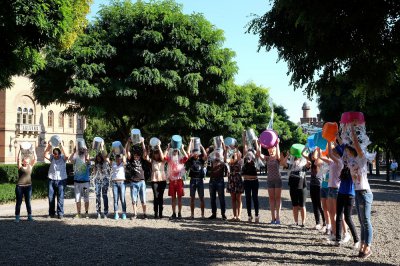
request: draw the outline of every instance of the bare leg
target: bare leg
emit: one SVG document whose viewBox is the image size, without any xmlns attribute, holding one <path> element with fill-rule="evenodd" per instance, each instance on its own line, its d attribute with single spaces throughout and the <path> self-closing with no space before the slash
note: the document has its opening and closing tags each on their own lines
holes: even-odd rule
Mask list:
<svg viewBox="0 0 400 266">
<path fill-rule="evenodd" d="M 300 209 L 301 212 L 302 224 L 303 226 L 305 224 L 306 216 L 306 208 L 305 207 L 301 207 L 301 211 Z"/>
<path fill-rule="evenodd" d="M 236 197 L 237 203 L 236 201 L 237 213 L 237 218 L 240 219 L 241 219 L 242 205 L 242 196 L 239 192 L 237 195 L 236 193 Z"/>
<path fill-rule="evenodd" d="M 178 196 L 178 212 L 181 213 L 182 205 L 182 196 Z"/>
<path fill-rule="evenodd" d="M 273 223 L 276 219 L 275 212 L 275 193 L 274 188 L 269 188 L 268 191 L 269 198 L 269 202 L 271 214 L 271 221 L 273 221 Z"/>
<path fill-rule="evenodd" d="M 232 207 L 234 219 L 237 217 L 237 210 L 236 201 L 237 203 L 236 195 L 235 193 L 231 193 L 231 197 Z"/>
<path fill-rule="evenodd" d="M 176 195 L 172 195 L 171 202 L 172 209 L 173 213 L 176 213 Z"/>
<path fill-rule="evenodd" d="M 146 204 L 144 204 L 142 203 L 143 214 L 146 215 Z"/>
<path fill-rule="evenodd" d="M 331 223 L 332 233 L 334 235 L 336 235 L 336 199 L 330 198 L 328 198 L 329 215 Z"/>
<path fill-rule="evenodd" d="M 298 224 L 298 209 L 299 207 L 297 206 L 293 206 L 293 215 L 295 223 Z"/>
<path fill-rule="evenodd" d="M 85 212 L 88 213 L 89 207 L 89 202 L 85 202 Z"/>
<path fill-rule="evenodd" d="M 133 211 L 133 215 L 136 216 L 137 216 L 137 204 L 134 202 L 132 202 Z"/>
<path fill-rule="evenodd" d="M 326 225 L 330 224 L 330 215 L 328 209 L 328 205 L 326 197 L 321 199 L 324 215 L 326 223 Z"/>
<path fill-rule="evenodd" d="M 76 202 L 77 212 L 79 214 L 81 214 L 81 202 Z"/>
<path fill-rule="evenodd" d="M 280 221 L 280 214 L 282 202 L 281 201 L 281 193 L 282 189 L 280 188 L 276 188 L 274 192 L 275 194 L 275 205 L 276 213 L 275 217 L 277 221 Z"/>
</svg>

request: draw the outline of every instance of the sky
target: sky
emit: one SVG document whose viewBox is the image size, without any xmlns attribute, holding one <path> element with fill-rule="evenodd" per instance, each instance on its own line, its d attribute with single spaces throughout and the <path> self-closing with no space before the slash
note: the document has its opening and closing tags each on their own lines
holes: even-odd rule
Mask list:
<svg viewBox="0 0 400 266">
<path fill-rule="evenodd" d="M 262 47 L 258 52 L 258 36 L 246 33 L 246 25 L 252 19 L 252 14 L 263 15 L 271 8 L 270 1 L 266 0 L 236 1 L 228 0 L 174 0 L 178 3 L 183 4 L 183 11 L 185 14 L 202 13 L 215 27 L 224 31 L 226 40 L 223 46 L 236 52 L 236 56 L 234 59 L 237 63 L 239 70 L 235 77 L 235 82 L 240 85 L 245 83 L 251 81 L 260 86 L 269 88 L 269 91 L 274 103 L 281 105 L 286 109 L 291 121 L 298 123 L 302 114 L 301 106 L 304 102 L 308 102 L 311 108 L 311 116 L 316 116 L 319 111 L 314 97 L 313 101 L 308 100 L 301 90 L 294 91 L 293 86 L 289 85 L 290 78 L 287 74 L 288 70 L 287 65 L 284 61 L 277 62 L 278 56 L 276 50 L 272 50 L 267 53 Z M 106 5 L 110 2 L 107 0 L 94 0 L 88 18 L 93 20 L 101 5 Z"/>
</svg>

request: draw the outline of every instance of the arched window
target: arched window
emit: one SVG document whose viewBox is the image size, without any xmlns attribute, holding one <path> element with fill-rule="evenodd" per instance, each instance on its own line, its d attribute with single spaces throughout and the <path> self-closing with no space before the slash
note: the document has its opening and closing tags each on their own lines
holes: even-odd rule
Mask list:
<svg viewBox="0 0 400 266">
<path fill-rule="evenodd" d="M 58 126 L 60 127 L 64 127 L 64 116 L 62 112 L 59 113 L 58 122 Z"/>
<path fill-rule="evenodd" d="M 69 143 L 69 154 L 72 154 L 73 152 L 74 147 L 74 143 L 72 139 Z"/>
<path fill-rule="evenodd" d="M 27 122 L 28 109 L 26 108 L 23 109 L 22 119 L 22 123 L 24 124 L 28 123 Z"/>
<path fill-rule="evenodd" d="M 33 110 L 31 107 L 28 112 L 28 124 L 33 124 L 34 119 L 33 118 Z"/>
<path fill-rule="evenodd" d="M 74 116 L 75 115 L 71 114 L 69 116 L 69 128 L 73 128 L 74 122 Z"/>
<path fill-rule="evenodd" d="M 77 129 L 80 130 L 83 128 L 82 125 L 82 117 L 79 115 L 77 115 Z"/>
<path fill-rule="evenodd" d="M 54 115 L 53 111 L 50 110 L 48 113 L 48 127 L 53 127 Z"/>
<path fill-rule="evenodd" d="M 23 108 L 19 107 L 17 109 L 17 124 L 20 124 L 21 123 L 22 109 Z"/>
</svg>

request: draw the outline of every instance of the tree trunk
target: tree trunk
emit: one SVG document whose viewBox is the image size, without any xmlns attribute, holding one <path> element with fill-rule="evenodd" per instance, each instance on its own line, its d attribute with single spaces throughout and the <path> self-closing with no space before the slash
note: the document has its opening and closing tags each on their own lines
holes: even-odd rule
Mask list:
<svg viewBox="0 0 400 266">
<path fill-rule="evenodd" d="M 389 156 L 390 158 L 389 154 L 390 155 L 388 147 L 385 148 L 386 166 L 386 181 L 388 181 L 389 183 L 390 179 L 390 171 Z"/>
<path fill-rule="evenodd" d="M 380 154 L 381 156 L 380 151 L 378 146 L 377 149 L 376 160 L 376 175 L 379 176 L 380 174 Z"/>
</svg>

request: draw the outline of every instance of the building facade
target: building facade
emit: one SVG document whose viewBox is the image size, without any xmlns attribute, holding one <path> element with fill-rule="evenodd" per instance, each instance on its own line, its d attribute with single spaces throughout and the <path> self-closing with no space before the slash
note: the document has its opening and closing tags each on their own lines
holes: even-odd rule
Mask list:
<svg viewBox="0 0 400 266">
<path fill-rule="evenodd" d="M 86 123 L 85 118 L 77 114 L 62 114 L 67 106 L 56 104 L 51 104 L 47 106 L 41 106 L 35 100 L 32 94 L 32 83 L 30 79 L 26 77 L 19 76 L 13 78 L 14 86 L 10 89 L 4 89 L 0 90 L 0 163 L 15 163 L 21 142 L 29 142 L 34 145 L 39 161 L 44 161 L 43 153 L 48 142 L 53 135 L 58 135 L 61 137 L 66 154 L 72 154 L 77 138 L 82 138 Z"/>
<path fill-rule="evenodd" d="M 317 113 L 317 117 L 311 117 L 310 112 L 310 108 L 309 104 L 306 103 L 308 102 L 304 102 L 302 106 L 303 113 L 303 117 L 301 118 L 300 119 L 300 125 L 304 134 L 313 134 L 318 131 L 322 129 L 324 123 L 321 118 L 319 113 L 318 115 Z"/>
</svg>

